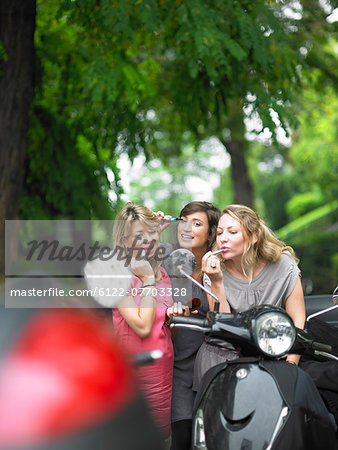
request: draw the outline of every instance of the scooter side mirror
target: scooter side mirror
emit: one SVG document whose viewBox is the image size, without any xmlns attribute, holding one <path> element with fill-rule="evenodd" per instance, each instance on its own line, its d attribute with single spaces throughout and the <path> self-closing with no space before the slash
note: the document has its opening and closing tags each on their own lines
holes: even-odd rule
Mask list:
<svg viewBox="0 0 338 450">
<path fill-rule="evenodd" d="M 191 276 L 196 266 L 196 260 L 192 252 L 188 251 L 190 250 L 180 248 L 172 252 L 168 258 L 167 265 L 169 269 L 168 272 L 169 276 L 179 277 L 183 276 L 191 280 L 194 284 L 198 286 L 215 300 L 214 312 L 217 313 L 219 312 L 219 301 L 216 295 L 215 295 L 208 289 L 200 283 L 193 278 Z"/>
<path fill-rule="evenodd" d="M 181 269 L 190 276 L 195 269 L 197 264 L 195 257 L 192 252 L 186 249 L 180 248 L 173 251 L 169 256 L 166 263 L 167 269 L 169 276 L 181 278 L 183 276 L 181 270 Z"/>
</svg>

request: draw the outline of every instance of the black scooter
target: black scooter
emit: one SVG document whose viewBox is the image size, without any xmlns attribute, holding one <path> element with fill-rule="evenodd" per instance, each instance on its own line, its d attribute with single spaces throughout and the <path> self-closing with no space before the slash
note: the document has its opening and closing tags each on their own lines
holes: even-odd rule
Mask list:
<svg viewBox="0 0 338 450">
<path fill-rule="evenodd" d="M 289 315 L 281 308 L 266 306 L 259 307 L 237 314 L 222 314 L 218 312 L 219 305 L 218 299 L 201 285 L 199 286 L 216 299 L 215 312 L 209 312 L 205 320 L 192 317 L 171 317 L 170 327 L 182 327 L 199 330 L 209 336 L 229 342 L 240 352 L 240 357 L 232 361 L 227 361 L 212 368 L 204 375 L 195 403 L 193 419 L 193 450 L 310 450 L 335 449 L 336 425 L 334 419 L 325 406 L 315 385 L 309 375 L 296 366 L 280 359 L 288 353 L 307 354 L 324 357 L 338 362 L 338 357 L 332 353 L 331 346 L 315 341 L 309 331 L 297 329 Z M 179 265 L 179 272 L 196 283 L 185 271 L 184 265 Z M 338 308 L 338 304 L 328 309 Z"/>
</svg>

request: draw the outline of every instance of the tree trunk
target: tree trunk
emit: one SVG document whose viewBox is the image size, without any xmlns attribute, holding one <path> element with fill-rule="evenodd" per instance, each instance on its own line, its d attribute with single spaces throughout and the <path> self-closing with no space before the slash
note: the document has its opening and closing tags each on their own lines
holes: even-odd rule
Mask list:
<svg viewBox="0 0 338 450">
<path fill-rule="evenodd" d="M 245 139 L 245 135 L 246 129 L 244 123 L 244 119 L 243 104 L 242 99 L 236 99 L 228 100 L 228 111 L 225 123 L 225 127 L 230 131 L 228 138 L 218 136 L 231 157 L 231 176 L 234 194 L 234 203 L 246 205 L 252 209 L 253 203 L 253 187 L 249 175 L 246 162 L 246 155 L 247 143 Z"/>
<path fill-rule="evenodd" d="M 1 274 L 4 274 L 4 219 L 15 219 L 17 215 L 22 182 L 23 166 L 29 120 L 29 110 L 33 95 L 35 58 L 34 57 L 34 39 L 36 4 L 36 0 L 0 0 L 0 39 L 5 56 L 0 62 L 0 258 Z"/>
<path fill-rule="evenodd" d="M 232 140 L 224 144 L 227 150 L 231 157 L 231 175 L 233 184 L 234 192 L 234 202 L 238 204 L 242 204 L 247 206 L 251 208 L 253 207 L 253 189 L 251 181 L 248 172 L 245 156 L 245 144 L 236 140 Z"/>
</svg>

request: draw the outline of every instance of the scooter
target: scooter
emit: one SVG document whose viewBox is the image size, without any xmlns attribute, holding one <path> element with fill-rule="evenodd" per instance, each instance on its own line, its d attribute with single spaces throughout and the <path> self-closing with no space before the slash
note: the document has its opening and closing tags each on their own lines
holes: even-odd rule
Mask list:
<svg viewBox="0 0 338 450">
<path fill-rule="evenodd" d="M 332 353 L 331 346 L 315 341 L 307 329 L 302 330 L 295 328 L 292 319 L 283 309 L 269 306 L 262 306 L 237 314 L 222 314 L 218 312 L 219 306 L 218 299 L 207 289 L 199 285 L 215 299 L 215 312 L 209 312 L 205 320 L 192 317 L 176 316 L 171 318 L 170 327 L 182 327 L 198 330 L 209 336 L 229 342 L 236 348 L 240 355 L 238 359 L 222 363 L 212 368 L 204 375 L 195 403 L 193 418 L 192 450 L 311 450 L 334 449 L 336 437 L 336 425 L 333 417 L 328 411 L 319 393 L 310 376 L 296 366 L 280 359 L 288 353 L 307 354 L 324 357 L 338 362 L 338 357 Z M 181 274 L 195 282 L 184 269 L 183 264 L 177 267 Z M 338 304 L 322 312 L 338 307 Z"/>
</svg>

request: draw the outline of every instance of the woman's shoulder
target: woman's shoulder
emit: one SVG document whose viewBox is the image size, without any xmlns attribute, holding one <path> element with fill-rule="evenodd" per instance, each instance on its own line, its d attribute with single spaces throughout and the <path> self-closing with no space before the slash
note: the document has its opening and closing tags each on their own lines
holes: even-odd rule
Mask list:
<svg viewBox="0 0 338 450">
<path fill-rule="evenodd" d="M 289 252 L 286 252 L 281 254 L 279 262 L 280 265 L 287 268 L 294 267 L 298 267 L 298 265 L 296 261 Z"/>
<path fill-rule="evenodd" d="M 287 276 L 294 273 L 297 276 L 300 272 L 296 260 L 292 257 L 290 253 L 282 253 L 279 260 L 275 262 L 271 262 L 266 264 L 266 268 L 265 273 L 268 276 L 272 276 L 274 273 L 279 278 L 284 275 Z"/>
</svg>

